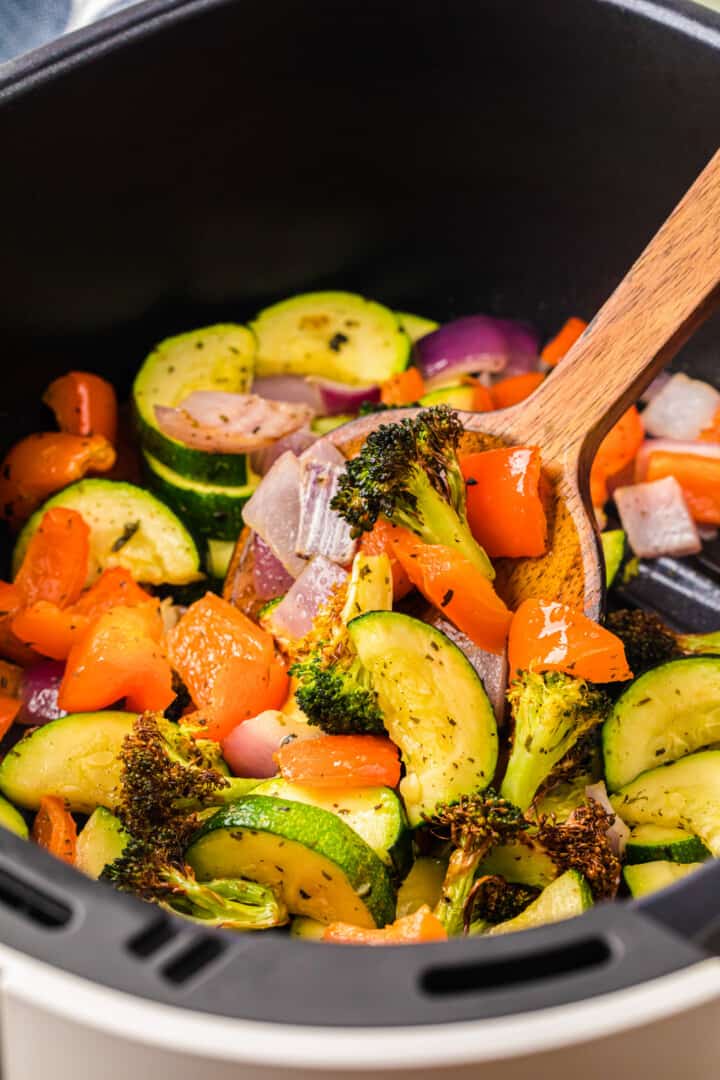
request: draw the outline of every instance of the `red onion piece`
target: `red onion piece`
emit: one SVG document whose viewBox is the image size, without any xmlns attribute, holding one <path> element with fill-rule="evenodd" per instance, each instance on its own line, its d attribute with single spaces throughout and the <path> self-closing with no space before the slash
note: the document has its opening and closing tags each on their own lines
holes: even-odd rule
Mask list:
<svg viewBox="0 0 720 1080">
<path fill-rule="evenodd" d="M 290 451 L 286 451 L 277 459 L 243 508 L 243 517 L 246 525 L 255 531 L 264 541 L 289 574 L 295 579 L 305 570 L 306 562 L 296 555 L 296 546 L 300 507 L 300 465 L 297 457 Z"/>
<path fill-rule="evenodd" d="M 606 835 L 613 852 L 620 858 L 624 856 L 625 849 L 630 833 L 630 829 L 617 814 L 609 799 L 604 781 L 600 781 L 585 788 L 585 797 L 596 802 L 609 814 L 613 815 L 614 820 L 607 830 Z"/>
<path fill-rule="evenodd" d="M 261 600 L 268 601 L 286 593 L 293 583 L 293 579 L 262 538 L 254 532 L 252 540 L 253 556 L 253 576 L 255 592 Z"/>
<path fill-rule="evenodd" d="M 716 413 L 720 407 L 720 393 L 708 383 L 679 373 L 672 376 L 655 396 L 643 413 L 643 423 L 646 431 L 653 436 L 689 441 L 696 440 L 704 429 L 710 426 Z"/>
<path fill-rule="evenodd" d="M 446 379 L 451 375 L 474 372 L 486 372 L 497 373 L 505 369 L 509 352 L 506 334 L 497 326 L 497 321 L 487 316 L 475 315 L 454 320 L 420 339 L 415 345 L 416 362 L 429 389 L 436 382 Z"/>
<path fill-rule="evenodd" d="M 294 720 L 280 711 L 269 710 L 243 722 L 233 729 L 222 743 L 223 755 L 234 776 L 260 779 L 275 776 L 278 771 L 273 755 L 287 739 L 321 737 L 322 732 L 306 723 Z"/>
<path fill-rule="evenodd" d="M 502 725 L 504 720 L 506 695 L 508 679 L 508 667 L 507 654 L 497 655 L 486 652 L 480 648 L 460 630 L 447 620 L 434 606 L 423 615 L 423 621 L 439 630 L 458 646 L 468 659 L 480 678 L 495 713 L 497 724 Z"/>
<path fill-rule="evenodd" d="M 318 435 L 305 426 L 279 439 L 266 448 L 256 451 L 250 456 L 250 463 L 254 472 L 261 477 L 266 475 L 276 460 L 286 451 L 290 451 L 299 456 L 309 447 L 318 440 Z"/>
<path fill-rule="evenodd" d="M 17 723 L 38 726 L 67 715 L 65 711 L 59 708 L 57 701 L 59 688 L 65 669 L 65 663 L 52 660 L 42 660 L 25 669 L 21 690 L 22 707 L 17 717 Z"/>
<path fill-rule="evenodd" d="M 720 458 L 720 444 L 700 441 L 685 441 L 658 438 L 646 440 L 641 447 L 635 460 L 635 480 L 639 482 L 644 480 L 647 474 L 648 460 L 651 453 L 659 451 L 669 453 L 698 456 L 712 458 Z"/>
<path fill-rule="evenodd" d="M 503 378 L 539 370 L 539 351 L 540 345 L 538 333 L 527 324 L 507 319 L 497 319 L 496 324 L 505 337 L 508 353 L 507 363 L 503 371 Z"/>
<path fill-rule="evenodd" d="M 339 479 L 345 467 L 310 459 L 304 462 L 301 475 L 300 514 L 296 545 L 297 554 L 305 558 L 321 555 L 340 565 L 346 565 L 351 562 L 357 547 L 357 542 L 352 538 L 350 526 L 330 505 L 338 487 Z"/>
<path fill-rule="evenodd" d="M 329 598 L 333 589 L 345 583 L 348 577 L 347 572 L 323 556 L 317 556 L 308 564 L 283 599 L 272 612 L 271 621 L 273 631 L 286 638 L 295 639 L 302 637 L 310 631 L 313 621 L 321 608 Z"/>
<path fill-rule="evenodd" d="M 642 404 L 649 404 L 667 384 L 672 377 L 670 373 L 666 371 L 662 371 L 655 377 L 645 391 L 641 394 L 639 399 Z"/>
<path fill-rule="evenodd" d="M 268 400 L 308 405 L 316 413 L 322 413 L 322 402 L 320 390 L 302 375 L 277 375 L 254 378 L 252 386 L 252 392 Z"/>
<path fill-rule="evenodd" d="M 269 446 L 278 439 L 306 425 L 312 417 L 313 411 L 308 405 L 269 400 L 254 394 L 238 394 L 214 391 L 197 391 L 192 393 L 176 408 L 155 406 L 155 414 L 159 427 L 164 433 L 188 446 L 209 452 L 246 453 Z"/>
<path fill-rule="evenodd" d="M 307 381 L 318 392 L 320 400 L 320 407 L 318 411 L 323 415 L 331 416 L 354 413 L 365 403 L 377 403 L 380 399 L 380 387 L 376 384 L 353 386 L 336 381 L 329 380 L 319 376 L 308 376 Z"/>
<path fill-rule="evenodd" d="M 683 556 L 700 552 L 702 545 L 695 524 L 689 512 L 680 486 L 674 477 L 667 477 L 662 479 L 619 488 L 613 493 L 621 521 L 634 554 L 643 558 L 653 558 L 665 555 Z"/>
<path fill-rule="evenodd" d="M 346 460 L 344 456 L 337 448 L 326 436 L 317 441 L 300 455 L 300 464 L 302 469 L 308 462 L 315 462 L 344 467 Z"/>
</svg>

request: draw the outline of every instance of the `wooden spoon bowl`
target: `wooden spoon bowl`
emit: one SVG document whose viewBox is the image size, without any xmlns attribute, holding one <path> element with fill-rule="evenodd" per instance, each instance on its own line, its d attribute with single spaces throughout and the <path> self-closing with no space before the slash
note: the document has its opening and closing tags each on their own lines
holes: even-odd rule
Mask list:
<svg viewBox="0 0 720 1080">
<path fill-rule="evenodd" d="M 548 554 L 539 558 L 496 561 L 498 591 L 512 608 L 530 596 L 567 602 L 596 619 L 601 613 L 604 595 L 604 565 L 589 493 L 589 475 L 593 457 L 603 437 L 720 301 L 720 151 L 710 162 L 555 371 L 527 401 L 493 413 L 458 413 L 466 430 L 462 453 L 505 445 L 538 446 L 553 496 L 550 507 Z M 390 415 L 381 413 L 359 418 L 338 429 L 328 437 L 348 457 L 356 453 L 371 430 L 419 410 L 398 410 Z"/>
</svg>

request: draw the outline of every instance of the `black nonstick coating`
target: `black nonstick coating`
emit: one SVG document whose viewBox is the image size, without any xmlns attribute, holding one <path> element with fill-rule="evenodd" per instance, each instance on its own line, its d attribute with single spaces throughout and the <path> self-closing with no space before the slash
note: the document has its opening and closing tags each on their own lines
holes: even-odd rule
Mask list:
<svg viewBox="0 0 720 1080">
<path fill-rule="evenodd" d="M 549 333 L 570 314 L 592 315 L 717 146 L 720 129 L 720 18 L 681 0 L 642 6 L 610 0 L 414 0 L 314 0 L 264 0 L 263 4 L 152 0 L 0 69 L 0 255 L 1 443 L 48 421 L 37 402 L 49 378 L 72 366 L 108 373 L 123 391 L 150 344 L 171 333 L 220 319 L 244 320 L 269 300 L 310 288 L 354 288 L 399 308 L 443 319 L 472 311 L 527 318 Z M 581 919 L 502 939 L 457 941 L 422 948 L 346 949 L 289 941 L 278 934 L 205 933 L 92 882 L 4 831 L 0 836 L 0 941 L 95 981 L 143 996 L 225 1015 L 297 1024 L 388 1025 L 446 1022 L 510 1014 L 590 997 L 683 968 L 707 954 L 691 936 L 709 928 L 720 891 L 717 863 L 644 903 L 600 906 Z M 718 547 L 695 560 L 644 568 L 628 598 L 660 609 L 680 628 L 715 629 L 720 611 Z M 704 327 L 678 360 L 681 367 L 718 382 L 718 323 Z"/>
</svg>

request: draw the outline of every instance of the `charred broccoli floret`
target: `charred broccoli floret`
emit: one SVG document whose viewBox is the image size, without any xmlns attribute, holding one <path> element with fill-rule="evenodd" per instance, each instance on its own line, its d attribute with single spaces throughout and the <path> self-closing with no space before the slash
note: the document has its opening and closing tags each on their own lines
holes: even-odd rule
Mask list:
<svg viewBox="0 0 720 1080">
<path fill-rule="evenodd" d="M 500 793 L 524 811 L 529 807 L 538 790 L 549 788 L 555 768 L 559 779 L 567 779 L 584 764 L 589 748 L 587 737 L 606 719 L 612 703 L 606 693 L 582 680 L 559 672 L 538 673 L 527 671 L 520 673 L 508 692 L 514 724 L 511 752 Z"/>
<path fill-rule="evenodd" d="M 426 824 L 436 836 L 449 839 L 453 846 L 440 898 L 434 912 L 449 934 L 458 934 L 468 927 L 474 900 L 473 891 L 475 875 L 482 860 L 496 844 L 506 842 L 529 826 L 519 809 L 489 788 L 484 792 L 462 797 L 457 803 L 438 807 L 432 817 L 426 820 Z"/>
<path fill-rule="evenodd" d="M 470 933 L 482 933 L 487 927 L 510 920 L 520 914 L 540 894 L 540 889 L 533 886 L 509 882 L 499 875 L 485 875 L 476 879 L 465 906 L 465 924 Z"/>
<path fill-rule="evenodd" d="M 151 845 L 148 841 L 132 838 L 119 858 L 104 869 L 102 877 L 119 888 L 202 925 L 243 931 L 264 929 L 280 925 L 287 921 L 287 910 L 272 889 L 264 885 L 240 879 L 218 879 L 200 883 L 196 879 L 190 867 L 185 865 L 177 842 L 170 843 L 166 832 L 164 845 Z"/>
<path fill-rule="evenodd" d="M 395 423 L 384 425 L 369 435 L 360 453 L 348 462 L 331 505 L 350 525 L 354 537 L 371 530 L 379 516 L 411 530 L 427 543 L 446 545 L 462 553 L 489 579 L 494 579 L 494 571 L 486 554 L 473 537 L 466 519 L 465 483 L 458 463 L 457 452 L 463 429 L 457 415 L 445 406 L 437 406 Z"/>
<path fill-rule="evenodd" d="M 607 832 L 616 817 L 605 810 L 601 804 L 594 800 L 590 800 L 574 810 L 566 822 L 559 824 L 548 818 L 541 819 L 538 824 L 536 837 L 562 872 L 571 868 L 579 871 L 587 880 L 595 899 L 608 899 L 615 896 L 620 880 L 622 866 L 609 841 Z"/>
<path fill-rule="evenodd" d="M 720 654 L 720 631 L 706 634 L 676 634 L 654 613 L 637 609 L 624 609 L 609 614 L 605 625 L 622 640 L 629 665 L 636 676 L 649 668 L 687 655 Z"/>
</svg>

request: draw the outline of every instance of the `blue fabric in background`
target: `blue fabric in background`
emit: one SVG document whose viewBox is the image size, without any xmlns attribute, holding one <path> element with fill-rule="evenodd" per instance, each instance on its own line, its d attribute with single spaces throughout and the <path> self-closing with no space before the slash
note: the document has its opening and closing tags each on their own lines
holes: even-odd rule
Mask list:
<svg viewBox="0 0 720 1080">
<path fill-rule="evenodd" d="M 62 34 L 67 26 L 72 6 L 71 0 L 0 0 L 0 62 L 5 61 L 42 44 Z"/>
</svg>

